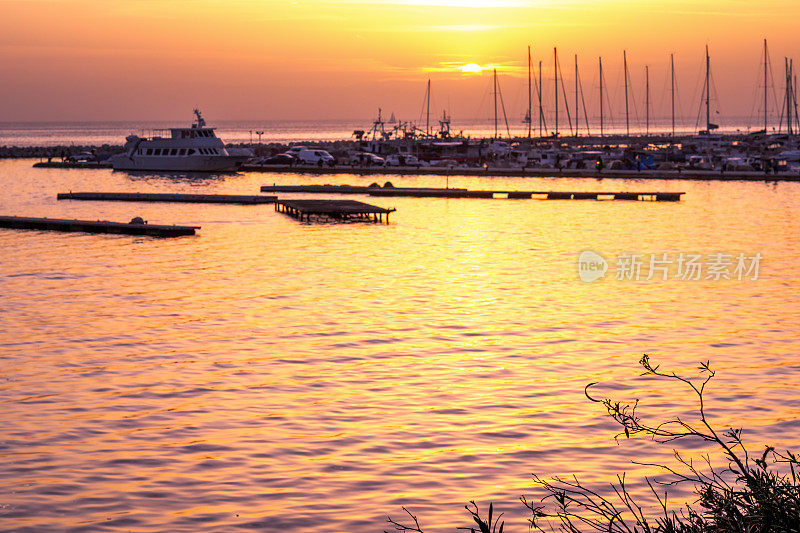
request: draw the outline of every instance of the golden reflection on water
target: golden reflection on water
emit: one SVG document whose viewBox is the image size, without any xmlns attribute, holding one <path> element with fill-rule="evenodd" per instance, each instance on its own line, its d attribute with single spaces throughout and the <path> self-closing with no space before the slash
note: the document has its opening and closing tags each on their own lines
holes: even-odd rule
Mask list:
<svg viewBox="0 0 800 533">
<path fill-rule="evenodd" d="M 689 413 L 693 406 L 686 394 L 639 377 L 636 362 L 645 351 L 669 368 L 692 374 L 698 361 L 709 359 L 719 372 L 709 392 L 710 414 L 719 425 L 745 426 L 747 441 L 795 448 L 798 422 L 796 297 L 798 184 L 603 181 L 450 177 L 452 188 L 612 190 L 654 189 L 687 191 L 681 203 L 417 199 L 364 199 L 397 209 L 390 224 L 301 224 L 265 206 L 217 206 L 56 202 L 56 192 L 85 190 L 256 193 L 262 183 L 371 183 L 372 179 L 355 176 L 246 175 L 186 181 L 103 171 L 31 170 L 29 161 L 1 161 L 0 174 L 7 192 L 0 198 L 2 214 L 120 220 L 140 216 L 152 222 L 202 225 L 199 236 L 173 240 L 0 230 L 3 320 L 0 326 L 0 402 L 0 523 L 4 529 L 61 530 L 65 528 L 210 531 L 246 527 L 299 531 L 382 531 L 386 514 L 398 517 L 406 504 L 430 532 L 467 524 L 461 506 L 471 499 L 494 502 L 514 530 L 526 528 L 518 495 L 532 493 L 530 475 L 576 474 L 602 484 L 624 470 L 637 479 L 653 471 L 630 460 L 670 461 L 671 448 L 640 439 L 614 441 L 615 428 L 583 394 L 585 384 L 598 381 L 597 394 L 642 399 L 654 416 Z M 620 253 L 763 253 L 758 281 L 619 281 L 579 282 L 577 254 L 588 249 L 612 259 Z M 397 184 L 441 186 L 442 177 L 390 177 Z"/>
</svg>

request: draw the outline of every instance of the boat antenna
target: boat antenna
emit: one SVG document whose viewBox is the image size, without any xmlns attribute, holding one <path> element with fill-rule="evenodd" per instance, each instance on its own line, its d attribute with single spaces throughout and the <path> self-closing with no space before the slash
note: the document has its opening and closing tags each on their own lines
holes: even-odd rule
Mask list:
<svg viewBox="0 0 800 533">
<path fill-rule="evenodd" d="M 202 117 L 200 112 L 198 108 L 194 108 L 193 112 L 196 116 L 197 122 L 196 127 L 198 128 L 202 128 L 206 126 L 206 122 L 205 121 Z"/>
</svg>

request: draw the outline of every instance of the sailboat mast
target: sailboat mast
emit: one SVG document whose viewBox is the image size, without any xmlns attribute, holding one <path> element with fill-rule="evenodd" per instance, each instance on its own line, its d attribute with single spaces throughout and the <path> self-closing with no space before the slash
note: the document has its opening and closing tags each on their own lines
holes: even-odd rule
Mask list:
<svg viewBox="0 0 800 533">
<path fill-rule="evenodd" d="M 672 129 L 672 137 L 676 136 L 675 135 L 675 82 L 674 59 L 674 54 L 670 53 L 671 77 L 671 107 Z"/>
<path fill-rule="evenodd" d="M 603 109 L 603 78 L 602 57 L 599 57 L 599 67 L 600 89 L 600 136 L 603 137 L 604 118 Z"/>
<path fill-rule="evenodd" d="M 576 118 L 575 127 L 575 136 L 577 137 L 579 134 L 578 130 L 579 120 L 579 115 L 578 111 L 579 107 L 579 103 L 578 82 L 578 61 L 577 54 L 575 54 L 575 61 L 574 65 L 575 71 L 575 114 Z"/>
<path fill-rule="evenodd" d="M 529 45 L 528 48 L 528 116 L 527 114 L 528 122 L 528 138 L 531 139 L 532 125 L 532 87 L 531 70 L 532 66 L 531 57 L 531 50 Z"/>
<path fill-rule="evenodd" d="M 496 67 L 493 71 L 494 96 L 494 134 L 495 140 L 498 136 L 498 125 L 497 92 L 497 78 Z"/>
<path fill-rule="evenodd" d="M 538 91 L 539 117 L 539 136 L 542 137 L 543 133 L 543 114 L 542 91 L 543 87 L 542 82 L 542 62 L 540 59 L 539 64 Z"/>
<path fill-rule="evenodd" d="M 623 51 L 624 71 L 625 99 L 626 119 L 626 136 L 630 136 L 629 123 L 629 110 L 628 87 L 628 72 L 626 50 Z"/>
<path fill-rule="evenodd" d="M 794 85 L 793 63 L 793 59 L 789 59 L 789 75 L 788 80 L 790 88 L 791 99 L 790 114 L 795 113 L 795 107 L 796 97 Z M 798 125 L 795 119 L 795 128 L 796 130 Z"/>
<path fill-rule="evenodd" d="M 646 64 L 645 68 L 646 78 L 646 135 L 649 135 L 649 122 L 650 102 L 649 79 L 649 68 Z"/>
<path fill-rule="evenodd" d="M 793 92 L 792 91 L 793 97 L 793 102 L 795 117 L 795 121 L 797 124 L 798 120 L 798 113 L 797 90 L 797 77 L 798 76 L 794 75 Z"/>
<path fill-rule="evenodd" d="M 768 40 L 764 39 L 764 130 L 766 135 L 768 126 L 767 117 L 767 108 L 768 104 L 767 95 L 767 80 L 768 60 L 767 41 Z"/>
<path fill-rule="evenodd" d="M 706 131 L 710 134 L 710 81 L 710 59 L 708 49 L 708 45 L 706 45 L 706 106 L 706 116 L 707 120 L 706 123 L 707 126 Z"/>
<path fill-rule="evenodd" d="M 786 102 L 787 124 L 787 134 L 790 135 L 793 133 L 792 122 L 792 80 L 789 59 L 785 57 L 786 85 L 786 94 L 785 98 Z"/>
<path fill-rule="evenodd" d="M 426 107 L 427 105 L 426 114 L 426 133 L 429 137 L 430 133 L 430 108 L 431 86 L 431 81 L 429 78 L 427 85 L 427 102 Z"/>
<path fill-rule="evenodd" d="M 557 49 L 558 48 L 554 47 L 554 73 L 555 95 L 555 136 L 558 137 L 558 92 L 558 70 L 557 53 Z"/>
</svg>

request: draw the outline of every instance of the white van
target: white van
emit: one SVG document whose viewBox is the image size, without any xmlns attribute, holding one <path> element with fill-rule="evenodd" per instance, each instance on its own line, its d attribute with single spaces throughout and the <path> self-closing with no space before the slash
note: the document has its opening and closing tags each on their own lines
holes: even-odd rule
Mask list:
<svg viewBox="0 0 800 533">
<path fill-rule="evenodd" d="M 298 162 L 302 164 L 324 165 L 333 166 L 336 159 L 331 154 L 324 150 L 309 149 L 300 151 L 297 155 Z"/>
</svg>

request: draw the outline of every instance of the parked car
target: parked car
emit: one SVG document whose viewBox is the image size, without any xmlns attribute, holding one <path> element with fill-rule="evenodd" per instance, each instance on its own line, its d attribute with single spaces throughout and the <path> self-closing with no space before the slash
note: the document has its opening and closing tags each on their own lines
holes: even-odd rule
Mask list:
<svg viewBox="0 0 800 533">
<path fill-rule="evenodd" d="M 351 164 L 367 165 L 376 166 L 381 166 L 385 164 L 385 159 L 375 154 L 368 152 L 358 152 L 351 155 Z"/>
<path fill-rule="evenodd" d="M 283 153 L 268 157 L 260 158 L 257 162 L 257 164 L 266 165 L 291 165 L 295 163 L 296 159 L 295 157 L 287 153 Z"/>
<path fill-rule="evenodd" d="M 300 152 L 307 150 L 308 150 L 308 147 L 304 146 L 296 145 L 297 146 L 292 146 L 287 149 L 285 153 L 297 158 Z"/>
<path fill-rule="evenodd" d="M 303 150 L 298 153 L 297 159 L 299 163 L 317 165 L 321 166 L 324 165 L 333 166 L 335 163 L 335 159 L 331 154 L 324 150 Z"/>
<path fill-rule="evenodd" d="M 386 157 L 385 162 L 385 166 L 428 166 L 427 162 L 419 160 L 415 155 L 409 155 L 393 154 Z"/>
<path fill-rule="evenodd" d="M 434 160 L 430 162 L 430 166 L 435 167 L 439 167 L 452 168 L 458 166 L 458 161 L 451 159 L 437 159 L 439 160 Z"/>
<path fill-rule="evenodd" d="M 95 155 L 89 152 L 82 152 L 82 153 L 70 155 L 67 159 L 70 162 L 90 162 L 98 160 Z"/>
</svg>

